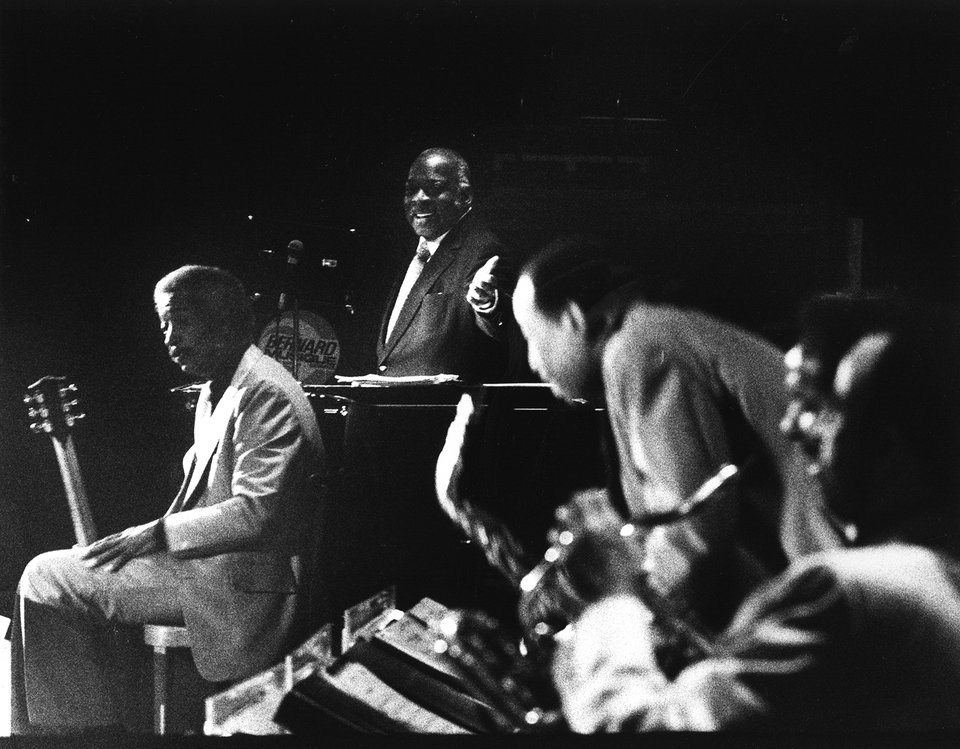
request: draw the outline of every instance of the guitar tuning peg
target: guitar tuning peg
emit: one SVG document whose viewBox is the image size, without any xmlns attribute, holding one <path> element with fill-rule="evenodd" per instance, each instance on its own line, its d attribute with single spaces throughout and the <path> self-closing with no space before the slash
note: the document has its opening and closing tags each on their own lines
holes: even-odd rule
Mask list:
<svg viewBox="0 0 960 749">
<path fill-rule="evenodd" d="M 70 393 L 74 393 L 77 392 L 77 388 L 75 384 L 71 383 L 63 387 L 59 388 L 60 395 L 65 396 Z"/>
<path fill-rule="evenodd" d="M 68 414 L 65 419 L 68 426 L 71 427 L 79 420 L 85 418 L 85 414 L 80 413 L 76 414 Z"/>
<path fill-rule="evenodd" d="M 42 424 L 36 422 L 32 422 L 29 426 L 30 430 L 35 434 L 39 434 L 44 432 L 46 430 Z"/>
</svg>

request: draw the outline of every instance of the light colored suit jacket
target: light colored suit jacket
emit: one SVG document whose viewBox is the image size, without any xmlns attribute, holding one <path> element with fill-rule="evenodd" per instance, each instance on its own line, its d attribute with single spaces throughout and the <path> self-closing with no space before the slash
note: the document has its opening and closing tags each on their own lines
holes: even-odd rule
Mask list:
<svg viewBox="0 0 960 749">
<path fill-rule="evenodd" d="M 619 471 L 625 499 L 632 514 L 672 509 L 727 462 L 743 469 L 730 499 L 721 499 L 691 519 L 658 529 L 647 542 L 652 582 L 676 597 L 681 606 L 692 606 L 715 626 L 720 626 L 759 579 L 784 569 L 787 559 L 840 545 L 840 537 L 823 510 L 820 486 L 807 473 L 799 453 L 778 428 L 786 406 L 782 353 L 773 345 L 737 327 L 695 311 L 637 302 L 625 313 L 621 325 L 606 341 L 602 365 L 604 396 L 619 460 Z"/>
<path fill-rule="evenodd" d="M 201 392 L 195 413 L 194 443 L 184 457 L 185 483 L 164 517 L 169 553 L 184 561 L 180 594 L 185 622 L 198 669 L 205 678 L 216 681 L 241 678 L 273 664 L 290 647 L 298 604 L 305 584 L 301 550 L 314 513 L 307 491 L 309 476 L 321 467 L 324 455 L 317 419 L 299 383 L 278 363 L 250 345 L 216 408 L 212 410 L 209 382 Z"/>
</svg>

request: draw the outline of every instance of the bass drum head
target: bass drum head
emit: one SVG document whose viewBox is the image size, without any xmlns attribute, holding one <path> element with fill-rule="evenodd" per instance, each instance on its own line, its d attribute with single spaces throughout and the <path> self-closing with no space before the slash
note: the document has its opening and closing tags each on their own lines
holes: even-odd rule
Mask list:
<svg viewBox="0 0 960 749">
<path fill-rule="evenodd" d="M 294 312 L 288 311 L 270 321 L 261 332 L 258 345 L 267 354 L 281 363 L 303 384 L 324 384 L 332 380 L 340 359 L 340 344 L 333 327 L 326 319 L 311 311 L 300 311 L 297 315 L 298 320 L 296 341 L 297 355 L 294 362 Z"/>
</svg>

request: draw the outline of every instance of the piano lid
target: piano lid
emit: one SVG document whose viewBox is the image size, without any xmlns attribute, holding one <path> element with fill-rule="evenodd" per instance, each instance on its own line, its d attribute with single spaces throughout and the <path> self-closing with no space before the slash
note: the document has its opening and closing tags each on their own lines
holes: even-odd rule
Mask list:
<svg viewBox="0 0 960 749">
<path fill-rule="evenodd" d="M 480 404 L 493 401 L 516 410 L 545 410 L 561 403 L 546 383 L 488 383 L 470 384 L 457 380 L 437 383 L 412 382 L 368 382 L 364 381 L 319 385 L 302 385 L 307 396 L 316 407 L 330 407 L 358 403 L 382 407 L 454 408 L 463 393 L 472 393 Z M 172 388 L 169 392 L 182 398 L 189 409 L 195 404 L 202 386 L 197 383 Z"/>
</svg>

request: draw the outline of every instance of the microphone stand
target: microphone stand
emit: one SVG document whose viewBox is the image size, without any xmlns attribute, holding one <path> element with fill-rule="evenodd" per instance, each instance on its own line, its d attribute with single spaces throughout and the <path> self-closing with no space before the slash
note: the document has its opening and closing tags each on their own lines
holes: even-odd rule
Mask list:
<svg viewBox="0 0 960 749">
<path fill-rule="evenodd" d="M 294 379 L 298 381 L 299 357 L 298 353 L 299 343 L 299 300 L 295 293 L 292 296 L 292 307 L 293 327 L 292 344 L 293 348 L 292 357 L 292 372 Z"/>
<path fill-rule="evenodd" d="M 291 293 L 281 292 L 281 296 L 286 303 L 278 306 L 274 324 L 274 335 L 277 340 L 277 347 L 280 347 L 279 336 L 281 320 L 285 311 L 289 308 L 292 313 L 292 375 L 296 380 L 298 376 L 299 364 L 299 356 L 298 351 L 300 335 L 299 332 L 299 320 L 300 314 L 299 301 L 296 295 Z"/>
</svg>

